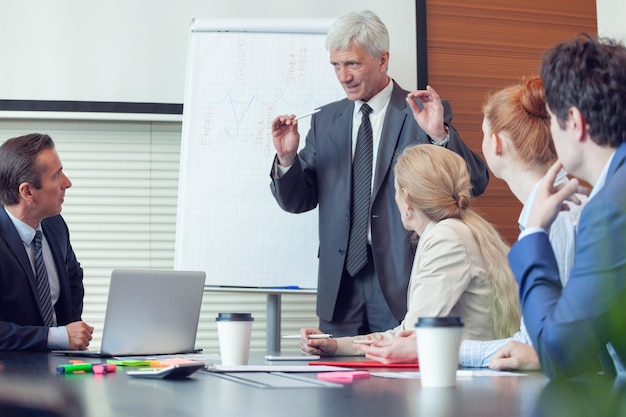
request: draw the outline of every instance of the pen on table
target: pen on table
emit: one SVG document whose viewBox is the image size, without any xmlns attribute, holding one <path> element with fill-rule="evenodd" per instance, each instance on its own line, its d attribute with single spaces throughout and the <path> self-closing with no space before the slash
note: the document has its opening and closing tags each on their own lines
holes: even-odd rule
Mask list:
<svg viewBox="0 0 626 417">
<path fill-rule="evenodd" d="M 319 113 L 317 112 L 321 111 L 321 108 L 317 108 L 312 111 L 309 112 L 295 117 L 294 120 L 298 120 L 306 117 L 311 116 L 314 114 Z"/>
<path fill-rule="evenodd" d="M 332 338 L 332 334 L 309 334 L 307 337 L 311 339 L 327 339 Z M 288 339 L 300 339 L 301 335 L 297 334 L 299 335 L 287 335 L 283 336 L 283 338 Z"/>
<path fill-rule="evenodd" d="M 296 285 L 289 285 L 285 286 L 280 286 L 264 287 L 262 288 L 272 289 L 283 290 L 281 289 L 288 290 L 296 290 L 300 289 L 300 287 Z"/>
</svg>

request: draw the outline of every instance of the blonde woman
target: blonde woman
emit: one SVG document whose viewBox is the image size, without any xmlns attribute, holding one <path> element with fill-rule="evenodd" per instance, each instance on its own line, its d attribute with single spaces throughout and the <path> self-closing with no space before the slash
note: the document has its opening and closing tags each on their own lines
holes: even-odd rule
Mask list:
<svg viewBox="0 0 626 417">
<path fill-rule="evenodd" d="M 363 354 L 355 340 L 363 339 L 386 340 L 413 330 L 419 316 L 460 316 L 464 322 L 463 339 L 485 340 L 511 336 L 519 327 L 520 313 L 515 284 L 507 259 L 508 248 L 494 227 L 470 208 L 472 185 L 465 161 L 455 153 L 437 145 L 418 145 L 406 148 L 398 158 L 394 169 L 397 205 L 405 228 L 414 232 L 419 241 L 410 279 L 407 297 L 408 312 L 398 327 L 385 332 L 359 336 L 330 339 L 311 339 L 308 335 L 321 332 L 317 329 L 301 329 L 301 348 L 304 353 L 327 355 L 350 355 Z M 417 349 L 413 340 L 413 350 Z"/>
</svg>

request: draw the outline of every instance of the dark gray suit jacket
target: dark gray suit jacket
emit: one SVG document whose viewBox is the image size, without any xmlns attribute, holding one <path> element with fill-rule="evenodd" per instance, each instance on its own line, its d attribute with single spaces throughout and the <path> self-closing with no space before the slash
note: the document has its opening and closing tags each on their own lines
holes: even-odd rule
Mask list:
<svg viewBox="0 0 626 417">
<path fill-rule="evenodd" d="M 304 212 L 319 206 L 319 257 L 317 313 L 320 318 L 328 321 L 332 320 L 338 293 L 344 267 L 350 224 L 351 190 L 352 130 L 353 102 L 345 99 L 324 106 L 312 119 L 305 146 L 289 171 L 278 180 L 271 173 L 271 190 L 279 205 L 286 211 L 296 213 Z M 395 201 L 393 166 L 395 156 L 410 144 L 429 143 L 427 135 L 417 124 L 405 99 L 408 93 L 394 82 L 392 96 L 386 112 L 376 163 L 371 204 L 371 224 L 372 250 L 375 268 L 385 298 L 396 319 L 402 320 L 406 312 L 406 293 L 415 251 L 415 247 L 411 243 L 411 233 L 404 229 Z M 463 143 L 450 123 L 452 116 L 449 104 L 444 101 L 445 121 L 450 127 L 450 140 L 446 147 L 461 155 L 467 162 L 471 175 L 475 195 L 481 194 L 488 184 L 489 176 L 484 162 Z"/>
</svg>

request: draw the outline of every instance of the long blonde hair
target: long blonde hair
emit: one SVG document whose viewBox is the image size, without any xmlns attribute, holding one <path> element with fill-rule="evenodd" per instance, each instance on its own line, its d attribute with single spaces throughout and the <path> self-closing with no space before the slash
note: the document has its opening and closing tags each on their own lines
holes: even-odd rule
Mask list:
<svg viewBox="0 0 626 417">
<path fill-rule="evenodd" d="M 493 288 L 490 303 L 490 320 L 494 336 L 498 338 L 508 337 L 518 331 L 521 317 L 516 284 L 508 262 L 507 255 L 509 248 L 493 225 L 488 222 L 470 208 L 472 200 L 472 185 L 466 163 L 458 154 L 437 145 L 415 145 L 406 148 L 398 158 L 394 170 L 397 185 L 405 191 L 404 197 L 411 206 L 422 211 L 431 221 L 436 222 L 449 218 L 457 218 L 468 226 L 477 242 L 484 258 L 489 282 Z"/>
</svg>

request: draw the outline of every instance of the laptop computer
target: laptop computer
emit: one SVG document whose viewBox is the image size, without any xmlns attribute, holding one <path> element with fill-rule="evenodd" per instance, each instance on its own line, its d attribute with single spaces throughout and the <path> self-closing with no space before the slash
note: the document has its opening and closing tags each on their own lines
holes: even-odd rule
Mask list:
<svg viewBox="0 0 626 417">
<path fill-rule="evenodd" d="M 103 357 L 126 356 L 141 356 L 186 353 L 194 352 L 206 273 L 198 271 L 113 269 L 111 276 L 100 351 L 82 351 L 56 350 L 52 352 L 76 356 Z"/>
</svg>

